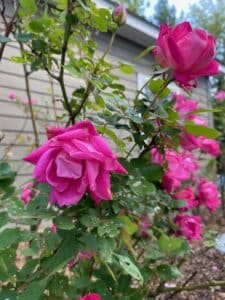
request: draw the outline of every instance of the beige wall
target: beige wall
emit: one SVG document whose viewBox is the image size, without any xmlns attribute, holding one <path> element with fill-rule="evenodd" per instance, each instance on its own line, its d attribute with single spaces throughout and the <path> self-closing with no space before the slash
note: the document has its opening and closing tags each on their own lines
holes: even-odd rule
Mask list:
<svg viewBox="0 0 225 300">
<path fill-rule="evenodd" d="M 4 138 L 0 144 L 0 158 L 2 158 L 6 152 L 7 146 L 11 145 L 8 154 L 12 163 L 19 174 L 19 183 L 21 183 L 30 176 L 32 167 L 28 164 L 21 163 L 22 156 L 31 151 L 34 143 L 32 132 L 32 126 L 27 105 L 22 104 L 18 105 L 15 101 L 8 99 L 8 95 L 9 91 L 15 91 L 22 102 L 27 99 L 25 87 L 23 68 L 22 64 L 17 64 L 10 61 L 11 56 L 20 56 L 20 51 L 17 43 L 11 43 L 6 46 L 3 59 L 0 65 L 0 129 L 4 134 Z M 44 71 L 38 71 L 30 76 L 30 83 L 32 98 L 35 98 L 37 102 L 34 106 L 36 116 L 38 131 L 41 142 L 46 141 L 45 131 L 45 127 L 57 125 L 55 120 L 54 111 L 52 103 L 51 86 L 49 78 Z M 126 96 L 129 103 L 132 100 L 137 86 L 137 73 L 149 74 L 151 71 L 151 65 L 153 60 L 150 55 L 136 62 L 135 67 L 136 73 L 129 75 L 122 74 L 115 71 L 120 77 L 120 82 L 126 86 Z M 140 46 L 118 37 L 108 58 L 115 66 L 119 60 L 126 61 L 130 61 L 143 50 Z M 207 106 L 207 98 L 206 79 L 202 79 L 196 92 L 201 103 L 201 106 Z M 66 77 L 66 84 L 69 96 L 74 89 L 82 85 L 82 81 L 78 78 L 73 78 L 67 74 Z M 100 47 L 98 55 L 101 55 L 103 48 L 104 50 L 108 39 L 107 35 L 95 36 L 99 43 Z M 60 89 L 57 84 L 57 82 L 53 82 L 55 98 L 59 99 L 61 95 Z M 57 101 L 57 113 L 62 115 L 63 111 L 60 101 Z"/>
</svg>

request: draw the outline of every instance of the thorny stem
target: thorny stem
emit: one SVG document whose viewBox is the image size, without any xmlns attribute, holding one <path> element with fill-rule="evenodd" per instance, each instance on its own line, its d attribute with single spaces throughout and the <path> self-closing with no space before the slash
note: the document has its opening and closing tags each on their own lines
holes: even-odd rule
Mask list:
<svg viewBox="0 0 225 300">
<path fill-rule="evenodd" d="M 0 13 L 6 27 L 5 29 L 5 33 L 4 36 L 8 38 L 13 29 L 13 27 L 16 22 L 18 13 L 19 6 L 17 3 L 17 6 L 13 15 L 10 21 L 8 23 L 5 16 L 5 5 L 4 0 L 2 0 L 2 10 L 1 8 Z M 6 44 L 7 43 L 2 43 L 0 49 L 0 60 L 1 62 L 2 58 Z"/>
<path fill-rule="evenodd" d="M 65 22 L 64 26 L 65 30 L 64 33 L 64 37 L 61 51 L 62 55 L 61 53 L 60 71 L 58 80 L 61 88 L 62 93 L 65 103 L 66 108 L 69 113 L 69 119 L 74 123 L 73 119 L 71 119 L 72 113 L 73 115 L 72 109 L 70 105 L 67 93 L 65 86 L 64 79 L 64 68 L 65 62 L 69 39 L 72 32 L 71 31 L 71 24 L 68 22 L 67 17 L 70 13 L 70 7 L 71 5 L 70 0 L 67 0 L 67 14 L 65 18 Z"/>
<path fill-rule="evenodd" d="M 185 287 L 187 284 L 189 282 L 197 275 L 198 271 L 194 271 L 185 281 L 182 285 L 182 287 Z M 180 292 L 177 291 L 175 291 L 169 296 L 168 300 L 170 300 L 178 293 Z"/>
<path fill-rule="evenodd" d="M 66 125 L 67 127 L 70 123 L 71 120 L 74 125 L 76 117 L 79 115 L 83 107 L 84 107 L 89 96 L 93 91 L 94 90 L 94 86 L 92 82 L 89 80 L 88 80 L 86 92 L 83 97 L 79 106 L 75 111 L 70 114 L 70 117 Z M 114 30 L 112 34 L 111 39 L 107 48 L 100 59 L 99 60 L 94 69 L 92 74 L 95 75 L 97 73 L 100 62 L 101 61 L 104 59 L 111 49 L 116 36 L 117 30 Z"/>
<path fill-rule="evenodd" d="M 54 90 L 54 84 L 52 79 L 50 75 L 49 78 L 51 90 L 52 103 L 54 114 L 55 120 L 58 125 L 57 115 L 56 106 L 56 102 Z"/>
<path fill-rule="evenodd" d="M 117 30 L 113 30 L 113 32 L 109 43 L 108 46 L 104 52 L 101 58 L 101 60 L 103 60 L 109 52 L 111 49 L 115 39 L 117 32 Z"/>
<path fill-rule="evenodd" d="M 28 99 L 28 104 L 31 118 L 32 124 L 35 140 L 35 146 L 38 147 L 39 145 L 39 139 L 36 125 L 34 113 L 31 99 L 31 95 L 29 81 L 29 73 L 25 64 L 23 64 L 24 74 L 25 79 L 26 91 Z M 22 56 L 23 58 L 23 45 L 20 41 L 20 47 Z"/>
<path fill-rule="evenodd" d="M 149 107 L 147 108 L 146 112 L 149 112 L 154 106 L 157 100 L 162 93 L 166 88 L 172 81 L 172 78 L 169 76 L 165 81 L 162 86 L 158 92 L 159 93 L 156 93 L 154 97 L 150 103 Z"/>
</svg>

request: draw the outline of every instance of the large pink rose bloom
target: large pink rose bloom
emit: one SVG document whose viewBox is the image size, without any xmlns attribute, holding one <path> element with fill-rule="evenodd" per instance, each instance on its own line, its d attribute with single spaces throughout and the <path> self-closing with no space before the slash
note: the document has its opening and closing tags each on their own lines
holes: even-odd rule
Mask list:
<svg viewBox="0 0 225 300">
<path fill-rule="evenodd" d="M 200 140 L 200 146 L 201 150 L 205 152 L 206 153 L 210 154 L 214 156 L 217 156 L 221 154 L 220 145 L 218 141 L 212 139 L 204 138 L 206 137 L 201 137 Z"/>
<path fill-rule="evenodd" d="M 179 236 L 181 235 L 185 236 L 190 243 L 194 240 L 193 239 L 199 240 L 202 238 L 201 235 L 202 231 L 201 218 L 200 216 L 194 216 L 190 215 L 180 214 L 181 215 L 177 215 L 174 220 L 175 223 L 179 228 L 180 229 L 175 232 L 175 235 Z"/>
<path fill-rule="evenodd" d="M 199 106 L 197 101 L 188 99 L 184 96 L 180 94 L 174 92 L 173 97 L 176 101 L 174 105 L 174 109 L 177 111 L 178 115 L 181 120 L 188 120 L 191 112 L 192 112 L 198 109 L 198 105 Z"/>
<path fill-rule="evenodd" d="M 197 164 L 197 160 L 194 154 L 187 151 L 184 151 L 180 153 L 175 151 L 171 149 L 166 149 L 164 156 L 159 153 L 155 147 L 151 151 L 151 158 L 152 162 L 165 166 L 163 180 L 163 186 L 169 193 L 181 187 L 182 182 L 190 179 L 192 175 L 194 175 L 199 168 L 199 165 Z"/>
<path fill-rule="evenodd" d="M 214 97 L 217 102 L 221 102 L 225 100 L 225 91 L 221 91 L 217 92 L 217 93 Z"/>
<path fill-rule="evenodd" d="M 210 211 L 215 211 L 218 207 L 220 205 L 219 194 L 217 187 L 213 182 L 208 181 L 204 178 L 202 178 L 198 186 L 198 196 L 200 204 L 204 204 Z"/>
<path fill-rule="evenodd" d="M 112 152 L 104 138 L 100 136 L 90 121 L 82 121 L 73 126 L 66 128 L 52 128 L 48 130 L 48 136 L 50 139 L 40 147 L 24 158 L 24 160 L 36 165 L 32 176 L 39 182 L 47 183 L 51 186 L 50 203 L 56 203 L 60 206 L 67 205 L 71 205 L 78 202 L 87 190 L 95 202 L 98 203 L 102 200 L 111 200 L 112 198 L 110 187 L 110 173 L 115 172 L 123 174 L 128 173 L 118 161 L 116 155 Z"/>
<path fill-rule="evenodd" d="M 174 194 L 173 197 L 177 199 L 185 200 L 187 201 L 186 208 L 188 209 L 192 209 L 193 207 L 197 206 L 198 202 L 195 199 L 195 195 L 192 186 L 188 186 L 188 187 Z"/>
<path fill-rule="evenodd" d="M 87 294 L 77 300 L 101 300 L 101 296 L 100 298 L 99 294 L 93 293 L 89 293 L 91 294 Z"/>
<path fill-rule="evenodd" d="M 174 78 L 184 87 L 189 88 L 197 85 L 197 78 L 200 76 L 207 76 L 219 73 L 218 64 L 214 59 L 216 48 L 216 43 L 214 37 L 201 29 L 195 29 L 193 30 L 189 22 L 184 22 L 171 29 L 167 24 L 162 24 L 160 27 L 160 32 L 157 41 L 157 46 L 154 52 L 157 62 L 164 67 L 168 67 L 172 69 Z"/>
</svg>

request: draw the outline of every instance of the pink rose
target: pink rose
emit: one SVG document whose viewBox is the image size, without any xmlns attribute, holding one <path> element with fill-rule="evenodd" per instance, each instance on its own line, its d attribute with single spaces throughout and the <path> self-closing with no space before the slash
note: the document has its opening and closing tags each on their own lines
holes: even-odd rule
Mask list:
<svg viewBox="0 0 225 300">
<path fill-rule="evenodd" d="M 180 236 L 181 235 L 185 236 L 190 243 L 191 243 L 193 239 L 199 240 L 202 238 L 201 235 L 202 231 L 201 218 L 200 216 L 196 216 L 180 214 L 181 215 L 177 215 L 174 220 L 175 224 L 180 228 L 175 233 L 176 236 Z"/>
<path fill-rule="evenodd" d="M 174 105 L 174 108 L 177 112 L 180 119 L 184 120 L 189 119 L 189 117 L 190 113 L 198 109 L 198 103 L 197 101 L 188 99 L 184 96 L 180 94 L 174 93 L 173 95 L 173 99 L 174 97 L 176 101 Z"/>
<path fill-rule="evenodd" d="M 164 67 L 168 67 L 173 69 L 173 76 L 182 86 L 189 88 L 197 85 L 197 78 L 200 76 L 207 76 L 219 73 L 218 64 L 214 59 L 216 48 L 216 43 L 214 37 L 201 29 L 195 29 L 193 30 L 189 22 L 184 22 L 171 29 L 167 24 L 162 24 L 160 27 L 160 32 L 157 41 L 157 46 L 154 52 L 157 62 Z"/>
<path fill-rule="evenodd" d="M 18 97 L 17 96 L 16 92 L 12 91 L 11 90 L 8 94 L 8 98 L 12 100 L 14 100 Z"/>
<path fill-rule="evenodd" d="M 225 100 L 225 91 L 221 91 L 217 92 L 217 93 L 214 97 L 216 101 L 217 99 L 217 102 L 223 102 L 221 101 Z"/>
<path fill-rule="evenodd" d="M 31 98 L 30 101 L 32 105 L 33 105 L 37 104 L 37 100 L 33 98 Z M 25 106 L 26 105 L 29 105 L 29 99 L 28 99 L 24 101 Z"/>
<path fill-rule="evenodd" d="M 57 233 L 57 228 L 55 224 L 54 223 L 51 227 L 51 230 L 53 233 Z"/>
<path fill-rule="evenodd" d="M 78 252 L 78 253 L 75 259 L 71 260 L 68 264 L 68 266 L 69 268 L 73 268 L 78 262 L 84 260 L 88 260 L 92 258 L 93 256 L 94 255 L 90 252 L 85 251 L 83 252 Z"/>
<path fill-rule="evenodd" d="M 218 141 L 212 139 L 208 139 L 204 137 L 201 137 L 200 140 L 200 146 L 201 150 L 205 152 L 214 156 L 217 156 L 221 154 L 220 145 Z"/>
<path fill-rule="evenodd" d="M 99 294 L 93 293 L 89 293 L 91 294 L 87 294 L 77 300 L 101 300 L 101 298 Z"/>
<path fill-rule="evenodd" d="M 189 180 L 192 175 L 194 175 L 199 168 L 199 165 L 197 164 L 197 160 L 194 154 L 187 151 L 184 151 L 180 153 L 174 150 L 170 149 L 166 149 L 164 156 L 158 153 L 157 149 L 153 148 L 151 151 L 151 158 L 154 163 L 158 163 L 163 166 L 165 166 L 164 174 L 163 179 L 163 186 L 168 192 L 172 192 L 176 189 L 180 188 L 183 181 Z"/>
<path fill-rule="evenodd" d="M 206 126 L 208 125 L 205 119 L 204 118 L 197 115 L 193 115 L 195 114 L 191 115 L 190 115 L 188 119 L 193 122 L 197 125 L 202 126 Z"/>
<path fill-rule="evenodd" d="M 202 178 L 198 186 L 198 196 L 200 204 L 204 204 L 208 209 L 208 210 L 212 212 L 216 210 L 220 204 L 219 195 L 219 193 L 216 185 L 212 182 L 206 180 L 206 178 Z"/>
<path fill-rule="evenodd" d="M 30 202 L 32 194 L 32 191 L 33 183 L 30 182 L 30 184 L 29 182 L 23 190 L 22 188 L 21 199 L 24 203 L 26 205 Z"/>
<path fill-rule="evenodd" d="M 139 227 L 141 236 L 144 237 L 148 237 L 149 235 L 147 231 L 145 230 L 149 228 L 150 228 L 149 219 L 147 216 L 144 216 L 140 215 L 139 217 L 138 215 L 139 221 L 138 225 Z"/>
<path fill-rule="evenodd" d="M 126 7 L 125 7 L 124 3 L 119 4 L 118 6 L 114 8 L 113 15 L 113 19 L 116 24 L 117 22 L 117 25 L 121 26 L 125 24 L 127 19 Z"/>
<path fill-rule="evenodd" d="M 183 129 L 181 131 L 179 145 L 186 150 L 191 151 L 195 149 L 199 148 L 199 137 L 196 137 L 190 134 Z"/>
<path fill-rule="evenodd" d="M 196 206 L 197 206 L 198 202 L 195 199 L 195 195 L 192 187 L 190 186 L 178 192 L 173 195 L 174 198 L 179 199 L 186 200 L 187 202 L 187 206 L 186 204 L 187 209 L 191 209 Z"/>
<path fill-rule="evenodd" d="M 110 187 L 110 173 L 115 172 L 123 174 L 128 173 L 118 161 L 116 155 L 112 152 L 104 138 L 100 136 L 90 121 L 80 121 L 76 125 L 66 128 L 50 129 L 47 135 L 52 137 L 40 147 L 24 158 L 24 160 L 36 165 L 32 176 L 39 182 L 43 182 L 47 183 L 51 186 L 50 199 L 50 203 L 56 203 L 60 206 L 67 205 L 71 205 L 80 201 L 84 194 L 88 191 L 97 205 L 102 200 L 111 200 L 112 198 Z"/>
</svg>

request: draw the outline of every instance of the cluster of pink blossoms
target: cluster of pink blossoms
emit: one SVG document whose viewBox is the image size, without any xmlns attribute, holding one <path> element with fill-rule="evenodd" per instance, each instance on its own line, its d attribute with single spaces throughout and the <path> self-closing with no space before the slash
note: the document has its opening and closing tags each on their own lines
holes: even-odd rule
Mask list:
<svg viewBox="0 0 225 300">
<path fill-rule="evenodd" d="M 211 155 L 216 156 L 220 154 L 220 147 L 218 142 L 214 140 L 205 138 L 204 136 L 196 137 L 186 132 L 184 128 L 181 125 L 180 145 L 182 150 L 178 152 L 172 149 L 166 148 L 164 154 L 160 154 L 156 148 L 151 149 L 151 161 L 164 167 L 164 175 L 162 179 L 162 183 L 164 188 L 173 198 L 177 199 L 186 200 L 186 207 L 181 209 L 182 213 L 177 215 L 174 220 L 176 224 L 180 229 L 174 234 L 179 235 L 184 235 L 190 242 L 194 239 L 200 239 L 202 230 L 201 220 L 200 216 L 194 216 L 190 214 L 185 214 L 184 212 L 192 209 L 198 205 L 205 205 L 210 212 L 215 211 L 220 204 L 218 189 L 214 183 L 209 181 L 205 178 L 199 179 L 198 174 L 200 167 L 198 163 L 197 157 L 191 150 L 199 149 L 204 152 Z M 198 105 L 197 101 L 186 99 L 183 95 L 174 94 L 174 98 L 176 101 L 174 107 L 178 114 L 180 120 L 190 120 L 198 125 L 207 126 L 206 121 L 201 117 L 195 114 L 194 111 L 198 109 Z M 196 192 L 194 189 L 194 184 L 196 187 Z M 187 186 L 184 188 L 184 183 Z"/>
</svg>

